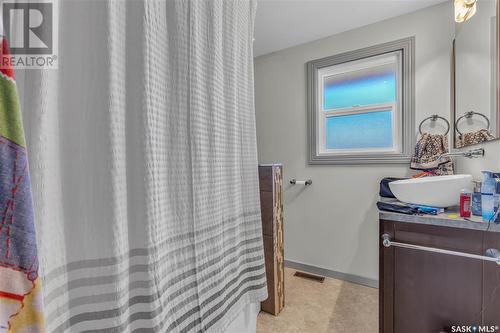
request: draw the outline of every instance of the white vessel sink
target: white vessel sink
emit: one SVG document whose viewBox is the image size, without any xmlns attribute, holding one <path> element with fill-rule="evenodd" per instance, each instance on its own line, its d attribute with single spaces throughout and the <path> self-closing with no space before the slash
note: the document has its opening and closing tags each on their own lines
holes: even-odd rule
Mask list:
<svg viewBox="0 0 500 333">
<path fill-rule="evenodd" d="M 389 183 L 390 189 L 398 200 L 407 203 L 437 207 L 447 207 L 459 205 L 460 199 L 460 193 L 462 189 L 472 190 L 472 176 L 463 174 L 461 175 L 437 176 L 395 181 Z"/>
</svg>

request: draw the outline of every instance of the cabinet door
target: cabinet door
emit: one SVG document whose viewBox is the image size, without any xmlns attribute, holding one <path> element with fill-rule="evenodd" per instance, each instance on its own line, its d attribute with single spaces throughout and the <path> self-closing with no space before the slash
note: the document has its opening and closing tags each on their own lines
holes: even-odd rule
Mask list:
<svg viewBox="0 0 500 333">
<path fill-rule="evenodd" d="M 418 250 L 394 247 L 385 250 L 385 255 L 391 262 L 386 265 L 386 274 L 392 275 L 392 289 L 391 293 L 393 298 L 392 315 L 392 327 L 382 332 L 407 333 L 428 333 L 451 332 L 451 325 L 469 325 L 481 322 L 482 292 L 482 275 L 483 261 Z M 482 233 L 469 230 L 404 223 L 392 223 L 392 237 L 394 241 L 477 254 L 482 254 Z"/>
<path fill-rule="evenodd" d="M 483 324 L 490 326 L 500 326 L 500 266 L 495 263 L 485 261 L 483 265 Z M 500 249 L 500 233 L 494 232 L 485 232 L 484 241 L 484 250 L 492 248 L 496 249 Z"/>
</svg>

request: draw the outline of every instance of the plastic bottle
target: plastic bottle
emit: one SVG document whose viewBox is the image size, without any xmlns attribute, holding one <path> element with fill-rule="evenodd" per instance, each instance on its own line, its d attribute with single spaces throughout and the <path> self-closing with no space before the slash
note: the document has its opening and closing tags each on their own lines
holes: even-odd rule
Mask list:
<svg viewBox="0 0 500 333">
<path fill-rule="evenodd" d="M 481 207 L 481 185 L 482 185 L 480 181 L 474 181 L 474 192 L 472 195 L 472 215 L 478 216 L 482 216 Z"/>
<path fill-rule="evenodd" d="M 469 191 L 464 189 L 461 191 L 460 198 L 460 216 L 463 217 L 470 217 L 471 215 L 471 205 L 472 193 Z"/>
<path fill-rule="evenodd" d="M 497 173 L 494 177 L 496 183 L 495 200 L 495 218 L 494 222 L 498 224 L 499 222 L 500 224 L 500 214 L 498 213 L 500 209 L 500 179 L 498 176 L 498 174 Z"/>
<path fill-rule="evenodd" d="M 496 189 L 496 181 L 493 177 L 493 173 L 489 171 L 482 171 L 483 175 L 483 180 L 481 188 L 481 196 L 482 218 L 484 222 L 490 222 L 493 218 L 495 213 L 495 209 Z"/>
</svg>

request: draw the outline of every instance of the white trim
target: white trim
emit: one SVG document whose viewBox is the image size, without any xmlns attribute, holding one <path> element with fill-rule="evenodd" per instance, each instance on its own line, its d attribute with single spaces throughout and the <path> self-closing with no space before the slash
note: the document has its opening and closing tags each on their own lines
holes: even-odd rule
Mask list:
<svg viewBox="0 0 500 333">
<path fill-rule="evenodd" d="M 317 81 L 318 90 L 317 99 L 317 124 L 318 134 L 316 138 L 317 156 L 339 156 L 358 155 L 368 153 L 374 153 L 389 154 L 402 153 L 402 129 L 403 125 L 401 116 L 402 104 L 401 92 L 402 64 L 401 51 L 395 51 L 390 53 L 374 56 L 369 58 L 343 63 L 322 68 L 318 70 Z M 324 109 L 324 87 L 325 77 L 368 69 L 389 64 L 396 64 L 396 102 L 358 106 L 335 109 Z M 392 111 L 392 128 L 393 146 L 389 148 L 371 148 L 349 149 L 330 149 L 326 148 L 326 120 L 330 117 L 386 111 L 388 110 Z"/>
<path fill-rule="evenodd" d="M 336 116 L 356 114 L 361 114 L 373 112 L 378 112 L 386 110 L 391 109 L 391 110 L 396 107 L 395 103 L 384 103 L 380 104 L 376 104 L 361 106 L 355 106 L 346 108 L 342 108 L 330 110 L 326 110 L 322 111 L 324 116 Z"/>
</svg>

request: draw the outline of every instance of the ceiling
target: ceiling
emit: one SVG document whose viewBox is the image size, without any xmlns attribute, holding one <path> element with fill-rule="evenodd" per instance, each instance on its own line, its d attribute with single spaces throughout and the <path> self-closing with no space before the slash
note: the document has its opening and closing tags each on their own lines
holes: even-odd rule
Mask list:
<svg viewBox="0 0 500 333">
<path fill-rule="evenodd" d="M 447 1 L 447 0 L 311 0 L 258 0 L 255 28 L 254 52 L 255 56 L 266 54 L 349 30 L 421 9 Z"/>
</svg>

